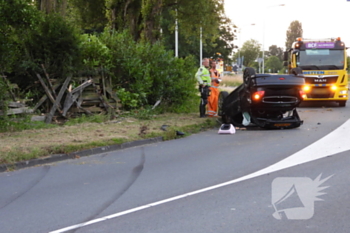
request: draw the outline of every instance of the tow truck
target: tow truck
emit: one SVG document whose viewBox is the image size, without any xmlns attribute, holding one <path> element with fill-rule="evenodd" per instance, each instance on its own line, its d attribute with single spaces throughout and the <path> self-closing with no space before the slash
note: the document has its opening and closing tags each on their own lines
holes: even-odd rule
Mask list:
<svg viewBox="0 0 350 233">
<path fill-rule="evenodd" d="M 346 102 L 348 99 L 348 85 L 347 62 L 347 49 L 344 42 L 340 38 L 312 39 L 304 39 L 300 37 L 293 43 L 291 48 L 284 53 L 284 65 L 288 67 L 288 73 L 291 74 L 299 68 L 304 76 L 306 84 L 303 90 L 306 95 L 303 101 L 336 101 L 340 107 L 346 106 Z"/>
</svg>

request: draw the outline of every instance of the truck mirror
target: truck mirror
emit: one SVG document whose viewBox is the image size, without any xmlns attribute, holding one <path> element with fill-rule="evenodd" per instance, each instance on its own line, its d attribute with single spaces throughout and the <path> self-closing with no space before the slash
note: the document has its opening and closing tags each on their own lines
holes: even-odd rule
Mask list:
<svg viewBox="0 0 350 233">
<path fill-rule="evenodd" d="M 285 51 L 284 54 L 284 58 L 283 59 L 284 61 L 288 61 L 288 55 L 289 55 L 288 51 Z"/>
</svg>

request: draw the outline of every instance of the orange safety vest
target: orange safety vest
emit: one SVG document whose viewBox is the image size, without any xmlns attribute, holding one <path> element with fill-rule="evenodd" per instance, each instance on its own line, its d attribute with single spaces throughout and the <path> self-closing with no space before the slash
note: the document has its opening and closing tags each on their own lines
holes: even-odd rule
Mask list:
<svg viewBox="0 0 350 233">
<path fill-rule="evenodd" d="M 220 76 L 220 75 L 219 71 L 212 69 L 209 70 L 209 71 L 211 79 L 211 85 L 210 90 L 211 88 L 211 94 L 208 98 L 208 107 L 207 112 L 208 110 L 208 116 L 211 117 L 217 116 L 218 105 L 219 89 L 218 90 L 219 84 L 218 80 Z"/>
</svg>

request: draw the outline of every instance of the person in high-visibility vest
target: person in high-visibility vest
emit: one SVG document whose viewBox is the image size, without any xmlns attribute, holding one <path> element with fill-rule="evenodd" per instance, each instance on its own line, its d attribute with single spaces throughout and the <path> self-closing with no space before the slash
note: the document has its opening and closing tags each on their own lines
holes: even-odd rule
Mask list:
<svg viewBox="0 0 350 233">
<path fill-rule="evenodd" d="M 218 104 L 219 91 L 218 86 L 219 88 L 219 83 L 221 82 L 220 75 L 219 71 L 216 68 L 216 62 L 215 60 L 211 60 L 210 65 L 210 71 L 209 69 L 211 80 L 211 86 L 210 88 L 211 94 L 208 99 L 208 116 L 211 117 L 215 117 L 217 116 Z"/>
<path fill-rule="evenodd" d="M 200 94 L 201 99 L 199 107 L 200 113 L 200 117 L 206 117 L 206 106 L 208 102 L 208 98 L 210 95 L 210 90 L 211 80 L 208 68 L 209 68 L 209 59 L 207 58 L 203 58 L 202 63 L 202 65 L 198 70 L 195 75 L 196 78 L 199 84 L 199 88 Z"/>
</svg>

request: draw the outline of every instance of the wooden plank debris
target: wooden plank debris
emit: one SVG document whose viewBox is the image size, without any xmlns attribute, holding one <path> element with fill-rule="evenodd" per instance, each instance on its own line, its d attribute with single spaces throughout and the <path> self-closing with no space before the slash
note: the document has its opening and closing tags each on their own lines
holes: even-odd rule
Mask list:
<svg viewBox="0 0 350 233">
<path fill-rule="evenodd" d="M 15 100 L 6 101 L 7 108 L 6 112 L 7 115 L 16 114 L 23 114 L 36 112 L 39 108 L 43 108 L 43 104 L 45 103 L 44 111 L 47 116 L 35 117 L 34 120 L 41 120 L 45 117 L 45 123 L 50 123 L 56 118 L 55 114 L 59 114 L 65 118 L 74 116 L 74 114 L 83 113 L 90 115 L 98 113 L 108 113 L 114 118 L 116 114 L 116 111 L 120 105 L 120 100 L 116 94 L 112 89 L 111 77 L 103 74 L 99 77 L 75 77 L 74 80 L 81 84 L 77 87 L 73 89 L 70 85 L 68 89 L 69 84 L 73 78 L 71 76 L 66 78 L 63 84 L 62 83 L 54 82 L 54 79 L 50 79 L 49 75 L 46 71 L 44 66 L 42 65 L 45 77 L 42 77 L 43 74 L 36 73 L 37 78 L 45 92 L 45 93 L 35 105 L 33 109 L 29 109 L 26 105 L 24 101 L 15 101 L 16 97 L 14 92 L 14 96 L 6 95 L 10 98 Z M 0 114 L 6 114 L 1 111 Z M 59 94 L 58 92 L 58 88 L 60 88 Z"/>
<path fill-rule="evenodd" d="M 31 117 L 31 121 L 40 121 L 44 122 L 46 118 L 46 116 L 42 116 L 34 115 Z"/>
<path fill-rule="evenodd" d="M 7 106 L 11 108 L 18 108 L 25 107 L 27 106 L 23 103 L 19 102 L 9 102 Z"/>
<path fill-rule="evenodd" d="M 51 123 L 52 119 L 53 116 L 55 112 L 58 107 L 62 97 L 63 97 L 63 95 L 68 86 L 69 83 L 72 77 L 73 76 L 68 76 L 62 86 L 55 102 L 52 107 L 50 112 L 47 116 L 45 123 Z"/>
<path fill-rule="evenodd" d="M 41 77 L 40 74 L 36 73 L 37 76 L 44 89 L 46 94 L 52 103 L 52 104 L 56 104 L 54 103 L 56 102 L 47 86 L 46 85 L 44 81 Z M 58 111 L 61 112 L 62 112 L 60 105 L 60 103 L 57 107 Z"/>
<path fill-rule="evenodd" d="M 64 104 L 63 111 L 62 115 L 65 116 L 66 116 L 67 113 L 71 106 L 75 103 L 77 102 L 75 101 L 79 98 L 80 92 L 75 93 L 73 94 L 70 92 L 68 92 L 66 96 L 66 98 Z"/>
<path fill-rule="evenodd" d="M 80 104 L 78 106 L 77 100 L 81 94 L 83 90 L 83 89 L 92 84 L 92 80 L 90 79 L 80 85 L 74 89 L 70 91 L 68 90 L 66 98 L 64 104 L 63 112 L 62 115 L 65 116 L 66 116 L 67 112 L 71 107 L 74 103 L 77 103 L 77 107 L 81 109 Z M 88 112 L 89 114 L 92 112 Z"/>
<path fill-rule="evenodd" d="M 34 106 L 33 111 L 36 111 L 38 108 L 39 107 L 47 100 L 48 96 L 47 95 L 43 95 L 45 96 L 41 96 L 43 97 L 38 101 L 36 105 Z M 54 90 L 56 90 L 60 85 L 61 84 L 57 84 L 53 86 Z"/>
<path fill-rule="evenodd" d="M 11 85 L 10 85 L 8 80 L 7 79 L 5 75 L 2 75 L 2 76 L 4 80 L 4 82 L 8 89 L 8 91 L 10 94 L 14 102 L 15 101 L 16 103 L 16 98 L 14 93 L 12 91 Z"/>
<path fill-rule="evenodd" d="M 15 108 L 11 109 L 11 108 L 6 111 L 6 115 L 22 114 L 26 114 L 33 113 L 33 109 L 29 109 L 29 107 L 23 107 L 19 108 Z M 4 112 L 0 110 L 0 115 L 4 115 Z"/>
<path fill-rule="evenodd" d="M 72 90 L 71 93 L 74 94 L 74 93 L 84 89 L 88 86 L 92 84 L 93 80 L 91 79 L 90 79 L 86 81 L 77 87 Z"/>
<path fill-rule="evenodd" d="M 45 74 L 45 76 L 46 78 L 52 93 L 53 93 L 53 95 L 56 99 L 57 97 L 57 96 L 55 92 L 55 89 L 53 87 L 48 74 L 46 71 L 44 64 L 41 64 L 42 67 Z"/>
</svg>

